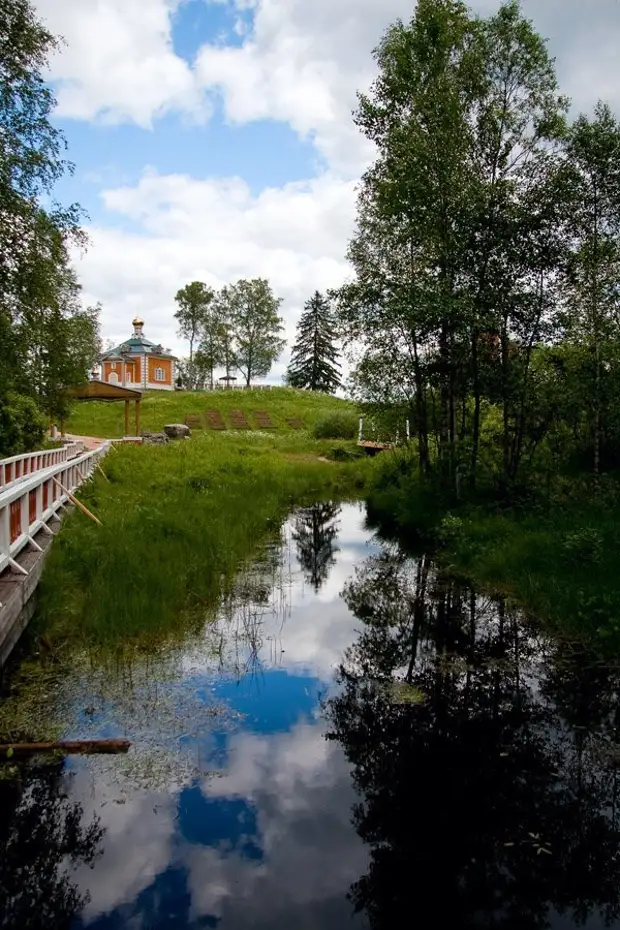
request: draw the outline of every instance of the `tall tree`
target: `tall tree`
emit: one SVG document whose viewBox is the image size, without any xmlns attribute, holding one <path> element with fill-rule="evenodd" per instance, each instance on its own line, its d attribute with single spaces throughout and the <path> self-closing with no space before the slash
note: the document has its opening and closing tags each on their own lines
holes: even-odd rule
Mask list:
<svg viewBox="0 0 620 930">
<path fill-rule="evenodd" d="M 207 324 L 209 309 L 215 297 L 214 291 L 201 281 L 193 281 L 177 291 L 175 298 L 178 308 L 174 315 L 179 325 L 179 335 L 189 341 L 189 364 L 187 373 L 190 380 L 190 387 L 195 387 L 196 377 L 193 371 L 194 353 L 194 347 L 198 342 Z"/>
<path fill-rule="evenodd" d="M 489 19 L 476 19 L 461 0 L 420 0 L 410 25 L 398 22 L 389 29 L 376 52 L 380 72 L 369 96 L 361 96 L 356 122 L 377 147 L 378 157 L 364 177 L 358 201 L 358 225 L 348 253 L 357 278 L 338 292 L 339 319 L 350 342 L 357 342 L 356 386 L 363 399 L 373 399 L 389 386 L 396 400 L 408 399 L 418 438 L 419 465 L 425 473 L 433 463 L 442 479 L 459 487 L 460 474 L 468 468 L 474 481 L 478 463 L 482 401 L 486 398 L 502 407 L 504 484 L 514 481 L 522 454 L 533 349 L 544 340 L 554 301 L 562 225 L 553 193 L 559 158 L 557 144 L 563 137 L 566 102 L 558 93 L 553 64 L 544 43 L 512 0 Z"/>
<path fill-rule="evenodd" d="M 334 393 L 341 384 L 340 367 L 338 363 L 339 353 L 337 346 L 336 321 L 329 301 L 317 290 L 307 303 L 297 326 L 297 335 L 287 373 L 287 381 L 291 386 L 329 393 Z"/>
<path fill-rule="evenodd" d="M 267 279 L 242 279 L 232 285 L 224 287 L 219 294 L 219 302 L 223 319 L 232 344 L 232 361 L 234 366 L 243 376 L 248 387 L 253 378 L 266 376 L 283 349 L 285 342 L 281 337 L 284 322 L 277 312 L 283 300 L 275 297 Z"/>
<path fill-rule="evenodd" d="M 592 424 L 593 468 L 595 476 L 599 476 L 603 427 L 603 394 L 602 385 L 604 368 L 614 351 L 620 319 L 620 301 L 618 293 L 618 282 L 620 278 L 620 125 L 607 105 L 598 103 L 593 120 L 581 115 L 571 129 L 566 148 L 567 162 L 566 170 L 570 187 L 572 247 L 567 269 L 564 325 L 569 341 L 581 344 L 586 351 L 586 366 L 593 375 L 585 385 L 585 396 L 591 398 Z"/>
<path fill-rule="evenodd" d="M 211 390 L 214 386 L 214 372 L 217 367 L 222 364 L 226 365 L 227 359 L 230 354 L 228 350 L 229 346 L 227 321 L 223 316 L 220 302 L 214 293 L 214 297 L 210 302 L 204 315 L 200 329 L 200 345 L 196 354 L 195 363 L 199 365 L 201 371 L 208 375 Z"/>
<path fill-rule="evenodd" d="M 28 404 L 15 400 L 19 394 L 36 395 L 30 374 L 34 354 L 30 345 L 30 324 L 36 319 L 45 321 L 37 330 L 41 334 L 48 325 L 58 332 L 58 319 L 51 320 L 65 293 L 69 272 L 69 246 L 76 243 L 85 244 L 85 237 L 80 227 L 81 210 L 75 205 L 66 208 L 53 201 L 53 185 L 71 166 L 64 158 L 65 141 L 63 135 L 50 121 L 55 100 L 43 77 L 49 56 L 58 46 L 58 40 L 37 20 L 32 3 L 27 0 L 0 0 L 0 199 L 0 422 L 10 422 L 13 418 L 3 410 L 30 410 Z M 0 424 L 0 449 L 6 449 L 12 441 L 4 435 Z M 65 312 L 61 315 L 65 323 L 72 313 Z M 48 205 L 45 210 L 41 205 L 44 196 Z"/>
<path fill-rule="evenodd" d="M 399 20 L 388 30 L 375 53 L 380 72 L 369 96 L 361 95 L 356 122 L 378 149 L 378 159 L 365 175 L 358 200 L 359 228 L 348 253 L 357 273 L 357 295 L 348 288 L 343 328 L 349 332 L 363 330 L 370 345 L 377 334 L 370 322 L 380 316 L 383 328 L 379 338 L 389 348 L 391 333 L 401 334 L 396 343 L 410 359 L 414 378 L 430 380 L 439 397 L 437 429 L 440 465 L 451 471 L 450 451 L 456 439 L 457 384 L 456 379 L 457 344 L 465 308 L 459 288 L 471 172 L 471 129 L 467 116 L 483 78 L 477 27 L 465 4 L 456 0 L 419 0 L 413 20 L 407 27 Z M 369 256 L 389 273 L 379 282 L 373 282 L 367 262 Z M 425 441 L 420 443 L 420 465 L 427 469 L 429 458 Z M 417 428 L 426 432 L 427 408 L 418 418 Z M 435 361 L 423 374 L 421 356 Z M 385 255 L 386 234 L 388 249 L 396 247 L 393 258 Z M 396 381 L 389 369 L 384 370 L 384 378 Z"/>
</svg>

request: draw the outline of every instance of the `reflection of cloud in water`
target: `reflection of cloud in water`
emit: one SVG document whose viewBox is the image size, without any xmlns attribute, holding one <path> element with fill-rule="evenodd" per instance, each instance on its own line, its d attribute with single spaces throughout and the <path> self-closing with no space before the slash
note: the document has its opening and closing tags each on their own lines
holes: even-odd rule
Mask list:
<svg viewBox="0 0 620 930">
<path fill-rule="evenodd" d="M 129 797 L 119 794 L 117 779 L 108 781 L 103 774 L 94 775 L 89 765 L 82 764 L 77 772 L 73 791 L 79 796 L 84 808 L 86 821 L 96 813 L 105 832 L 102 847 L 104 852 L 94 872 L 84 866 L 77 874 L 78 884 L 90 893 L 90 900 L 82 915 L 86 922 L 123 904 L 130 902 L 145 888 L 152 883 L 157 874 L 166 868 L 172 856 L 175 811 L 170 796 L 153 795 L 135 791 Z"/>
<path fill-rule="evenodd" d="M 127 758 L 78 759 L 69 763 L 76 774 L 71 792 L 82 800 L 87 820 L 96 811 L 104 828 L 103 855 L 94 870 L 81 868 L 77 874 L 80 892 L 90 892 L 90 901 L 75 926 L 115 928 L 150 926 L 244 928 L 310 928 L 338 930 L 352 921 L 347 891 L 366 866 L 366 852 L 349 819 L 355 798 L 342 748 L 324 739 L 319 705 L 344 650 L 356 640 L 358 624 L 339 595 L 358 561 L 372 552 L 360 507 L 346 505 L 339 514 L 338 551 L 318 589 L 305 581 L 291 536 L 292 522 L 285 524 L 283 548 L 270 550 L 256 566 L 240 576 L 232 601 L 224 604 L 218 623 L 153 659 L 122 669 L 91 672 L 81 680 L 67 680 L 58 695 L 70 718 L 71 735 L 110 735 L 120 729 L 135 742 Z M 252 647 L 256 650 L 257 678 L 250 677 Z M 155 763 L 158 770 L 141 771 Z"/>
<path fill-rule="evenodd" d="M 200 919 L 209 916 L 219 919 L 221 928 L 294 926 L 335 930 L 351 922 L 351 907 L 345 896 L 349 886 L 366 867 L 365 848 L 350 826 L 350 809 L 354 799 L 347 765 L 340 747 L 324 740 L 319 724 L 300 723 L 289 732 L 270 734 L 238 733 L 230 738 L 227 764 L 219 776 L 172 795 L 138 793 L 118 805 L 116 790 L 82 770 L 76 788 L 88 798 L 106 830 L 103 855 L 94 872 L 84 869 L 77 873 L 78 884 L 92 896 L 82 916 L 86 924 L 107 913 L 106 927 L 143 926 L 140 900 L 153 901 L 163 875 L 172 871 L 184 873 L 190 899 L 188 916 L 178 927 L 204 926 Z M 233 831 L 225 821 L 232 816 L 238 818 Z M 85 803 L 86 817 L 92 813 Z"/>
<path fill-rule="evenodd" d="M 361 841 L 350 829 L 350 807 L 354 800 L 347 765 L 340 748 L 324 740 L 318 726 L 303 723 L 286 733 L 268 736 L 240 733 L 231 738 L 229 766 L 221 778 L 205 782 L 202 789 L 208 798 L 244 798 L 251 802 L 256 813 L 257 831 L 263 857 L 259 863 L 238 855 L 217 855 L 213 849 L 193 847 L 183 856 L 188 868 L 194 918 L 210 913 L 222 917 L 222 927 L 279 927 L 288 925 L 338 929 L 351 921 L 351 908 L 345 897 L 346 889 L 365 867 L 366 855 Z"/>
<path fill-rule="evenodd" d="M 331 682 L 334 667 L 342 657 L 343 650 L 353 642 L 359 625 L 342 600 L 341 592 L 353 573 L 355 565 L 379 549 L 369 539 L 369 531 L 364 528 L 365 512 L 359 505 L 345 505 L 338 516 L 335 561 L 318 591 L 304 581 L 304 572 L 298 561 L 292 537 L 293 518 L 284 525 L 280 565 L 275 569 L 269 560 L 264 567 L 258 562 L 249 566 L 238 586 L 245 598 L 253 589 L 250 579 L 254 577 L 254 589 L 267 590 L 269 595 L 267 603 L 249 603 L 241 596 L 231 617 L 220 616 L 216 624 L 205 629 L 206 639 L 225 643 L 220 652 L 222 666 L 242 674 L 257 668 L 284 667 L 290 675 L 311 675 L 327 682 Z M 207 658 L 202 669 L 216 670 L 218 660 Z M 201 661 L 195 654 L 186 662 L 195 670 Z M 210 650 L 217 653 L 217 646 Z"/>
</svg>

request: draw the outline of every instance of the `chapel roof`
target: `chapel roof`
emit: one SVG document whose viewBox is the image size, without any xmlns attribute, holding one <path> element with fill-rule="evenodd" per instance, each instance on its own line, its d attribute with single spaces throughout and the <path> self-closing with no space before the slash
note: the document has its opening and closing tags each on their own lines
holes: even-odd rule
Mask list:
<svg viewBox="0 0 620 930">
<path fill-rule="evenodd" d="M 136 317 L 133 321 L 134 331 L 133 335 L 121 344 L 105 352 L 101 356 L 101 360 L 121 360 L 123 356 L 152 355 L 163 358 L 176 360 L 176 356 L 169 352 L 164 350 L 161 344 L 156 344 L 145 338 L 142 334 L 143 320 Z"/>
</svg>

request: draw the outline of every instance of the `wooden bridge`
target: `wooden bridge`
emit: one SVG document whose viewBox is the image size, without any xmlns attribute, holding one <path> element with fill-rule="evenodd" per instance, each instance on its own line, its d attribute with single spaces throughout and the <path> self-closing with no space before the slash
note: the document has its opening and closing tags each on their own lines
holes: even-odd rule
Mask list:
<svg viewBox="0 0 620 930">
<path fill-rule="evenodd" d="M 34 611 L 34 593 L 41 575 L 46 553 L 59 527 L 62 513 L 73 497 L 73 492 L 89 479 L 111 446 L 109 442 L 102 443 L 98 448 L 85 452 L 82 442 L 69 444 L 59 449 L 29 453 L 0 460 L 0 665 L 1 669 Z"/>
<path fill-rule="evenodd" d="M 358 428 L 358 446 L 365 450 L 366 454 L 371 455 L 375 455 L 383 451 L 389 450 L 400 444 L 401 438 L 398 431 L 393 441 L 380 441 L 364 439 L 364 419 L 360 416 Z M 410 427 L 409 420 L 405 420 L 405 432 L 406 440 L 409 441 L 410 437 Z"/>
</svg>

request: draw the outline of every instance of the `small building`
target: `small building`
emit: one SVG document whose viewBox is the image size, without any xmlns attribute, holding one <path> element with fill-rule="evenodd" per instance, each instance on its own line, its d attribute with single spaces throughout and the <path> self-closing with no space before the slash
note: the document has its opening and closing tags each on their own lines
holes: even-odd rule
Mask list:
<svg viewBox="0 0 620 930">
<path fill-rule="evenodd" d="M 169 350 L 146 339 L 143 334 L 144 321 L 137 316 L 132 322 L 133 330 L 132 336 L 122 344 L 104 353 L 101 357 L 101 380 L 107 384 L 116 385 L 134 390 L 174 390 L 176 357 Z"/>
</svg>

